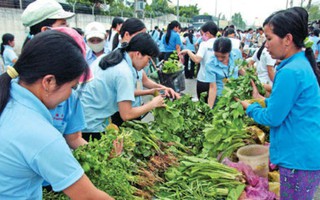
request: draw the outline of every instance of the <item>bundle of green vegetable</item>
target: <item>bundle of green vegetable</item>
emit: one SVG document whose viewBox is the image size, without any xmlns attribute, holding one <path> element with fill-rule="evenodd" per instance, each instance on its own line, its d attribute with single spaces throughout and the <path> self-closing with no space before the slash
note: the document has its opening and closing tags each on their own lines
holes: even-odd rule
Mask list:
<svg viewBox="0 0 320 200">
<path fill-rule="evenodd" d="M 245 187 L 243 175 L 235 169 L 224 165 L 218 162 L 214 159 L 204 159 L 188 156 L 186 156 L 180 159 L 180 166 L 170 168 L 166 171 L 165 176 L 166 182 L 159 187 L 160 191 L 156 193 L 156 197 L 160 199 L 169 199 L 182 200 L 188 199 L 192 200 L 205 199 L 238 199 Z"/>
<path fill-rule="evenodd" d="M 264 89 L 257 77 L 254 68 L 245 68 L 246 72 L 244 76 L 240 76 L 236 79 L 230 79 L 225 83 L 223 92 L 213 110 L 214 114 L 212 124 L 207 126 L 205 130 L 204 129 L 205 139 L 203 153 L 206 156 L 222 159 L 226 157 L 234 158 L 234 153 L 239 147 L 255 142 L 252 137 L 245 128 L 248 125 L 254 122 L 246 116 L 241 104 L 234 99 L 238 98 L 242 100 L 250 99 L 252 95 L 252 88 L 250 82 L 252 79 L 256 84 L 261 95 L 265 93 Z M 242 65 L 246 65 L 245 61 L 240 61 Z"/>
<path fill-rule="evenodd" d="M 174 51 L 170 56 L 168 60 L 164 62 L 163 67 L 162 65 L 161 71 L 166 74 L 174 73 L 180 71 L 184 68 L 183 64 L 179 61 L 178 55 L 176 51 Z"/>
<path fill-rule="evenodd" d="M 116 136 L 109 134 L 103 134 L 101 140 L 90 141 L 88 145 L 82 146 L 76 149 L 73 153 L 75 157 L 79 162 L 82 166 L 86 174 L 96 187 L 106 192 L 113 197 L 120 200 L 135 199 L 142 199 L 135 195 L 137 189 L 131 186 L 131 182 L 136 180 L 136 176 L 133 176 L 133 172 L 137 172 L 137 165 L 129 160 L 120 156 L 121 157 L 117 157 L 111 158 L 110 154 L 113 148 L 113 142 L 116 138 Z M 43 199 L 69 199 L 62 193 L 51 193 L 44 192 Z"/>
<path fill-rule="evenodd" d="M 187 147 L 195 154 L 198 154 L 201 150 L 203 145 L 204 137 L 202 132 L 205 127 L 204 124 L 211 124 L 213 115 L 213 113 L 209 106 L 202 100 L 195 102 L 192 101 L 192 97 L 188 95 L 184 95 L 179 99 L 172 101 L 166 101 L 167 107 L 165 108 L 158 108 L 153 111 L 153 114 L 155 119 L 152 123 L 152 128 L 164 132 L 159 136 L 162 140 L 167 141 L 173 141 L 178 142 Z"/>
</svg>

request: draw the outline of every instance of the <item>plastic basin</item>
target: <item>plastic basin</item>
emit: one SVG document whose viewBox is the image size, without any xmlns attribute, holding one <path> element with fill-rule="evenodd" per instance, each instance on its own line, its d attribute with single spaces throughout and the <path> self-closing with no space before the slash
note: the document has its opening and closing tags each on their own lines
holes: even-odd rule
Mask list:
<svg viewBox="0 0 320 200">
<path fill-rule="evenodd" d="M 239 148 L 237 152 L 237 156 L 239 159 L 239 161 L 241 161 L 246 164 L 249 165 L 258 176 L 267 178 L 268 177 L 269 167 L 269 147 L 266 146 L 253 144 L 254 145 L 249 145 Z"/>
</svg>

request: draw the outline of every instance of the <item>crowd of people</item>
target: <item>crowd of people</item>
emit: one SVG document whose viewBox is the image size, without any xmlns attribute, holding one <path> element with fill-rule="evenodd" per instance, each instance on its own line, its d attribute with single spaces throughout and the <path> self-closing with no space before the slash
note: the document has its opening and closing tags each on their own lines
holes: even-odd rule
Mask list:
<svg viewBox="0 0 320 200">
<path fill-rule="evenodd" d="M 64 11 L 60 4 L 53 0 L 37 0 L 29 5 L 22 14 L 22 23 L 30 30 L 19 56 L 14 51 L 15 42 L 14 35 L 7 33 L 2 36 L 1 53 L 4 64 L 4 72 L 0 77 L 0 168 L 0 181 L 8 183 L 0 185 L 0 199 L 42 199 L 42 187 L 50 185 L 53 191 L 62 191 L 73 200 L 80 196 L 85 199 L 114 199 L 106 193 L 96 188 L 88 178 L 70 150 L 86 144 L 93 139 L 99 139 L 109 124 L 114 123 L 120 126 L 124 121 L 136 119 L 141 121 L 141 116 L 158 107 L 166 107 L 164 97 L 179 98 L 181 94 L 149 78 L 144 69 L 151 63 L 169 59 L 172 54 L 177 52 L 179 61 L 183 63 L 186 79 L 197 79 L 196 87 L 198 100 L 202 93 L 206 92 L 205 100 L 212 109 L 219 100 L 226 80 L 243 75 L 245 71 L 235 64 L 237 59 L 247 59 L 250 67 L 256 67 L 258 78 L 269 92 L 267 96 L 260 96 L 253 81 L 253 97 L 265 100 L 267 106 L 263 109 L 258 103 L 250 104 L 238 99 L 249 116 L 259 123 L 270 127 L 270 161 L 280 167 L 281 199 L 292 199 L 297 196 L 301 199 L 312 199 L 320 180 L 319 152 L 320 148 L 320 89 L 319 52 L 320 46 L 319 29 L 308 26 L 308 13 L 303 8 L 295 7 L 273 13 L 265 21 L 262 27 L 241 32 L 233 25 L 221 29 L 213 22 L 207 22 L 197 31 L 194 27 L 182 28 L 178 21 L 171 21 L 166 28 L 161 29 L 157 26 L 148 31 L 142 20 L 135 18 L 123 19 L 115 16 L 109 31 L 99 22 L 90 22 L 84 30 L 68 27 L 67 19 L 73 17 L 74 13 Z M 149 102 L 143 102 L 141 97 L 145 95 L 155 95 Z M 115 152 L 121 152 L 121 141 L 115 141 Z M 251 58 L 250 48 L 256 49 Z"/>
</svg>

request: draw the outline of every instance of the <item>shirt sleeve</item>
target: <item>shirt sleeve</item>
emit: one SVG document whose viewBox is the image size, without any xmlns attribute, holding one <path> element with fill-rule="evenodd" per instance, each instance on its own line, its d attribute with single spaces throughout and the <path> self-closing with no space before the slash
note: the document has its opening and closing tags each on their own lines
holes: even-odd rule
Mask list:
<svg viewBox="0 0 320 200">
<path fill-rule="evenodd" d="M 203 42 L 201 42 L 199 46 L 199 47 L 198 51 L 196 55 L 202 58 L 204 57 L 205 53 L 205 43 Z"/>
<path fill-rule="evenodd" d="M 34 159 L 30 163 L 32 169 L 50 183 L 55 192 L 61 191 L 65 189 L 73 184 L 83 176 L 84 172 L 77 160 L 73 156 L 63 137 L 60 137 L 55 140 L 44 147 L 39 153 L 35 155 Z"/>
<path fill-rule="evenodd" d="M 212 58 L 206 63 L 205 68 L 205 82 L 211 83 L 215 83 L 216 81 L 216 73 L 214 69 L 215 66 L 214 61 L 214 57 Z"/>
<path fill-rule="evenodd" d="M 257 123 L 262 124 L 267 126 L 276 127 L 282 124 L 285 119 L 289 113 L 293 105 L 297 98 L 297 94 L 296 94 L 298 87 L 298 83 L 296 79 L 296 74 L 292 70 L 288 69 L 283 69 L 278 71 L 275 80 L 270 98 L 266 101 L 267 103 L 267 107 L 263 108 L 257 103 L 251 105 L 247 108 L 246 113 L 256 121 Z"/>
<path fill-rule="evenodd" d="M 131 73 L 128 69 L 128 71 L 124 71 L 120 72 L 119 76 L 116 77 L 115 88 L 116 88 L 117 96 L 117 102 L 128 101 L 134 101 L 135 99 L 134 95 L 135 87 L 134 83 L 133 82 L 133 78 Z"/>
<path fill-rule="evenodd" d="M 85 119 L 83 108 L 80 101 L 78 96 L 73 92 L 71 96 L 70 97 L 72 101 L 68 103 L 70 103 L 71 104 L 67 107 L 71 110 L 68 112 L 68 116 L 66 116 L 66 121 L 67 125 L 64 134 L 72 134 L 82 130 L 86 128 L 86 124 Z"/>
</svg>

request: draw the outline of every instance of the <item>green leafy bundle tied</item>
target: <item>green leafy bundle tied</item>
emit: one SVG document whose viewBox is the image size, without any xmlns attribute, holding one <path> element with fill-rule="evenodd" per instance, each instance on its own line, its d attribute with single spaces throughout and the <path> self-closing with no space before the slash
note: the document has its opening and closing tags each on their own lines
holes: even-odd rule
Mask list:
<svg viewBox="0 0 320 200">
<path fill-rule="evenodd" d="M 166 74 L 174 73 L 182 70 L 184 66 L 183 65 L 179 60 L 178 56 L 176 51 L 174 51 L 170 56 L 170 58 L 166 61 L 164 63 L 162 68 L 162 72 Z"/>
</svg>

